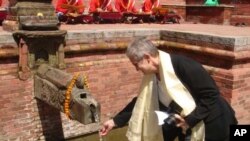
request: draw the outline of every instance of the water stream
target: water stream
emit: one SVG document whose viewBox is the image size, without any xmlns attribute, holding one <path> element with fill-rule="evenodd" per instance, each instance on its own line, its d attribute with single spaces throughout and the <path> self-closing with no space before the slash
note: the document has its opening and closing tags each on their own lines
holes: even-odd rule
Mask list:
<svg viewBox="0 0 250 141">
<path fill-rule="evenodd" d="M 66 141 L 127 141 L 126 135 L 127 127 L 126 125 L 125 127 L 121 128 L 116 128 L 111 130 L 108 134 L 109 135 L 104 136 L 100 136 L 98 132 L 87 134 L 75 137 L 66 139 Z M 90 112 L 91 110 L 92 118 L 93 122 L 98 123 L 99 127 L 101 127 L 101 122 L 100 117 L 98 113 L 97 111 L 96 113 L 96 109 L 94 105 L 90 105 Z"/>
<path fill-rule="evenodd" d="M 101 128 L 102 124 L 101 126 L 101 121 L 99 116 L 98 113 L 93 105 L 90 105 L 90 110 L 92 114 L 94 122 L 97 123 L 98 123 L 99 128 Z M 105 137 L 104 137 L 100 135 L 99 136 L 99 141 L 106 141 Z"/>
<path fill-rule="evenodd" d="M 122 128 L 116 128 L 111 130 L 108 135 L 106 135 L 103 139 L 103 141 L 105 141 L 106 138 L 106 141 L 128 141 L 126 136 L 127 126 L 126 126 Z M 66 141 L 100 141 L 99 133 L 97 132 L 93 133 L 92 133 L 79 136 L 71 138 L 66 139 Z"/>
</svg>

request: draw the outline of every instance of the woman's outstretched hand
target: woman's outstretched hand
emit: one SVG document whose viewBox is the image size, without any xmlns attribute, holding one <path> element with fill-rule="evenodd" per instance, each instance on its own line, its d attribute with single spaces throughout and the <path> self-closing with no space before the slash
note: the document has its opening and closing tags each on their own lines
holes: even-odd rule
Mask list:
<svg viewBox="0 0 250 141">
<path fill-rule="evenodd" d="M 112 120 L 114 119 L 111 119 L 107 121 L 103 123 L 103 124 L 99 132 L 100 137 L 101 136 L 104 136 L 108 134 L 111 129 L 113 129 L 113 128 L 115 125 L 114 121 Z"/>
</svg>

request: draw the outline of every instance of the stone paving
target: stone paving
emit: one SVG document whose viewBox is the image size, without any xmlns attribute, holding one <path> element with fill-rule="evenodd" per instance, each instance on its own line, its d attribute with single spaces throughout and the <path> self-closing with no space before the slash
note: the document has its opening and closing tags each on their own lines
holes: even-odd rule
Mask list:
<svg viewBox="0 0 250 141">
<path fill-rule="evenodd" d="M 114 29 L 112 30 L 119 29 L 149 29 L 153 28 L 154 29 L 169 30 L 185 32 L 191 32 L 208 34 L 226 36 L 250 36 L 250 27 L 239 27 L 227 25 L 221 25 L 201 24 L 194 24 L 184 23 L 182 24 L 87 24 L 67 25 L 61 25 L 61 29 L 66 30 L 107 30 Z"/>
<path fill-rule="evenodd" d="M 80 24 L 70 25 L 62 24 L 60 27 L 61 30 L 67 30 L 68 32 L 66 39 L 71 39 L 80 40 L 84 42 L 88 42 L 97 38 L 103 38 L 101 37 L 108 38 L 116 38 L 117 36 L 122 38 L 127 37 L 141 36 L 154 35 L 158 36 L 160 30 L 162 35 L 164 34 L 165 37 L 173 37 L 183 39 L 193 40 L 195 41 L 202 40 L 210 42 L 223 43 L 227 42 L 234 46 L 243 46 L 249 48 L 250 46 L 250 27 L 239 27 L 227 25 L 222 25 L 200 24 L 180 23 L 182 24 Z M 0 44 L 15 43 L 12 36 L 12 33 L 5 31 L 0 27 Z"/>
<path fill-rule="evenodd" d="M 227 36 L 250 36 L 250 27 L 239 27 L 228 25 L 221 25 L 201 24 L 194 24 L 184 23 L 182 24 L 80 24 L 70 25 L 62 24 L 60 28 L 60 29 L 65 30 L 103 30 L 128 29 L 161 29 L 185 32 L 192 32 L 209 34 Z M 3 30 L 1 26 L 0 27 L 0 34 L 7 33 L 9 32 Z"/>
</svg>

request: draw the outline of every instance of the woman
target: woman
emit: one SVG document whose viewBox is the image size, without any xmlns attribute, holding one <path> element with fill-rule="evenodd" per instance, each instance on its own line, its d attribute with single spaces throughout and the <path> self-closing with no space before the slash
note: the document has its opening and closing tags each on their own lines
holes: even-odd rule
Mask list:
<svg viewBox="0 0 250 141">
<path fill-rule="evenodd" d="M 179 140 L 212 141 L 229 141 L 229 128 L 231 124 L 237 124 L 234 112 L 230 105 L 220 95 L 219 89 L 212 78 L 202 66 L 201 64 L 189 58 L 182 56 L 171 54 L 158 50 L 151 41 L 144 39 L 137 39 L 129 45 L 126 53 L 131 62 L 137 70 L 142 72 L 144 75 L 141 85 L 139 94 L 137 99 L 135 99 L 111 120 L 106 121 L 100 131 L 100 135 L 106 135 L 114 126 L 123 127 L 128 121 L 129 123 L 127 134 L 129 141 L 173 141 L 177 136 Z M 174 127 L 166 123 L 161 127 L 158 124 L 158 120 L 155 111 L 160 110 L 166 112 L 173 113 L 176 120 L 176 126 Z"/>
</svg>

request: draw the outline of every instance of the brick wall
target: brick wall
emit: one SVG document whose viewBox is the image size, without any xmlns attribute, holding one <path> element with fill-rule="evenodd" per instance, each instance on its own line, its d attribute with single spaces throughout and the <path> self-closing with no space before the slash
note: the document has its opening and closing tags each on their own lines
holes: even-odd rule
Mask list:
<svg viewBox="0 0 250 141">
<path fill-rule="evenodd" d="M 234 25 L 245 23 L 246 25 L 250 25 L 250 10 L 249 12 L 250 6 L 250 2 L 246 4 L 239 3 L 241 4 L 235 4 L 234 7 L 235 5 L 235 10 L 231 18 L 231 24 Z"/>
<path fill-rule="evenodd" d="M 217 84 L 220 88 L 221 93 L 226 99 L 233 107 L 235 111 L 240 124 L 249 124 L 249 120 L 250 120 L 249 116 L 245 116 L 249 114 L 250 114 L 249 106 L 250 106 L 249 94 L 250 86 L 248 83 L 250 79 L 250 72 L 248 68 L 240 68 L 232 70 L 216 69 L 210 69 L 212 68 L 208 69 L 213 77 Z"/>
<path fill-rule="evenodd" d="M 225 4 L 234 6 L 234 8 L 233 12 L 231 16 L 230 23 L 232 25 L 238 25 L 243 23 L 245 25 L 249 26 L 250 24 L 250 15 L 249 11 L 250 7 L 250 1 L 248 0 L 219 0 L 219 4 Z M 205 1 L 203 0 L 187 0 L 186 3 L 187 4 L 199 4 L 203 5 Z M 214 15 L 219 15 L 217 14 L 211 14 Z"/>
<path fill-rule="evenodd" d="M 0 89 L 1 93 L 0 98 L 1 96 L 0 104 L 1 102 L 0 117 L 1 120 L 0 125 L 0 140 L 16 140 L 14 139 L 27 140 L 32 139 L 37 131 L 36 130 L 38 118 L 37 120 L 36 116 L 38 115 L 34 101 L 32 92 L 33 88 L 32 81 L 28 81 L 24 82 L 19 80 L 17 77 L 17 68 L 18 68 L 17 64 L 16 59 L 6 59 L 1 61 L 0 69 L 1 67 L 0 74 Z"/>
</svg>

